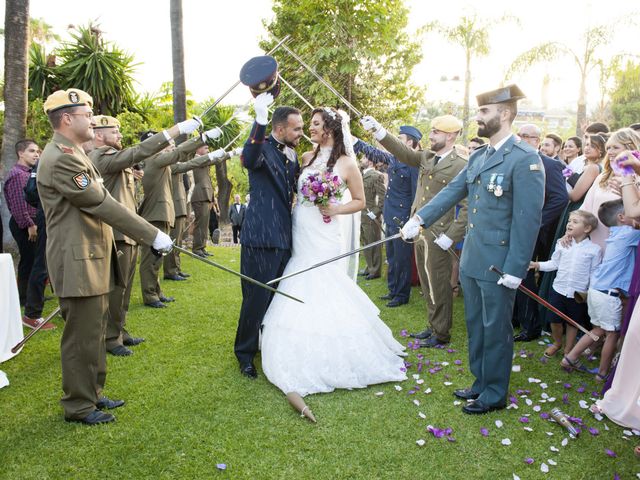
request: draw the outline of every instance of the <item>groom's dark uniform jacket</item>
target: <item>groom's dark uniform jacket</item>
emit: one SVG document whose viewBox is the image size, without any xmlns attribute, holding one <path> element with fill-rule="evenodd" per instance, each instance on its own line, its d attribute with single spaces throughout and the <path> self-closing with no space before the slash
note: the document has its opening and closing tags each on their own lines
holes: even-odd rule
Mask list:
<svg viewBox="0 0 640 480">
<path fill-rule="evenodd" d="M 245 144 L 241 158 L 242 165 L 249 170 L 250 201 L 246 211 L 241 234 L 241 273 L 265 283 L 281 275 L 291 255 L 292 233 L 291 206 L 296 188 L 296 179 L 299 168 L 296 153 L 292 148 L 280 143 L 272 135 L 265 139 L 266 127 L 255 122 Z M 243 299 L 235 342 L 234 350 L 241 367 L 251 364 L 258 349 L 259 329 L 272 297 L 272 292 L 242 280 Z"/>
<path fill-rule="evenodd" d="M 266 126 L 254 123 L 251 133 L 244 147 L 241 159 L 243 166 L 248 169 L 251 201 L 247 208 L 241 234 L 241 244 L 249 247 L 291 249 L 291 210 L 293 197 L 296 190 L 296 177 L 299 170 L 299 164 L 294 150 L 280 143 L 271 135 L 265 140 Z"/>
</svg>

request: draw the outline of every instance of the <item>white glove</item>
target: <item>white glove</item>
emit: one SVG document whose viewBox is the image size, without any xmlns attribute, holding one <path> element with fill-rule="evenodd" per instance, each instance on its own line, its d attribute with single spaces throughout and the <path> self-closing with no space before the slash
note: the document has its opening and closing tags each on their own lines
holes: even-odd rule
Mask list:
<svg viewBox="0 0 640 480">
<path fill-rule="evenodd" d="M 448 250 L 453 244 L 453 240 L 444 234 L 442 234 L 434 240 L 434 243 L 439 246 L 442 250 Z"/>
<path fill-rule="evenodd" d="M 180 134 L 191 134 L 196 130 L 203 125 L 201 120 L 196 116 L 192 118 L 184 121 L 177 124 Z"/>
<path fill-rule="evenodd" d="M 153 242 L 152 247 L 156 250 L 164 254 L 169 253 L 173 247 L 173 243 L 170 237 L 165 233 L 159 230 Z"/>
<path fill-rule="evenodd" d="M 221 136 L 223 132 L 222 132 L 221 128 L 217 127 L 213 127 L 215 128 L 205 131 L 203 135 L 208 139 L 213 141 Z"/>
<path fill-rule="evenodd" d="M 371 211 L 369 210 L 367 211 L 367 215 L 371 220 L 375 220 L 376 219 L 376 215 Z"/>
<path fill-rule="evenodd" d="M 504 274 L 497 282 L 498 285 L 502 285 L 508 288 L 513 289 L 517 289 L 522 281 L 520 278 L 512 276 L 508 274 Z"/>
<path fill-rule="evenodd" d="M 274 99 L 273 95 L 265 92 L 259 95 L 255 98 L 254 105 L 256 116 L 255 118 L 256 122 L 262 125 L 266 125 L 268 122 L 268 107 L 273 103 Z"/>
<path fill-rule="evenodd" d="M 244 147 L 236 147 L 232 152 L 232 156 L 239 156 L 242 154 Z"/>
<path fill-rule="evenodd" d="M 386 135 L 386 131 L 377 120 L 371 116 L 365 116 L 361 119 L 361 123 L 365 130 L 373 132 L 376 140 L 382 140 Z"/>
<path fill-rule="evenodd" d="M 414 238 L 419 235 L 421 225 L 422 223 L 420 218 L 416 216 L 410 218 L 400 231 L 402 238 L 409 240 Z"/>
<path fill-rule="evenodd" d="M 223 158 L 225 155 L 225 150 L 221 148 L 214 151 L 208 153 L 208 156 L 211 161 L 215 161 L 214 160 Z"/>
</svg>

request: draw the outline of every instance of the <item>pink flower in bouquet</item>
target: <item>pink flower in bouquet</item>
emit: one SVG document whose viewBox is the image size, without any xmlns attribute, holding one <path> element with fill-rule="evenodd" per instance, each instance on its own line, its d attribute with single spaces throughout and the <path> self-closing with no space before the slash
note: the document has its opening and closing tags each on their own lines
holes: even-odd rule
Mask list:
<svg viewBox="0 0 640 480">
<path fill-rule="evenodd" d="M 342 197 L 345 187 L 339 176 L 328 170 L 323 172 L 315 172 L 310 174 L 305 178 L 301 187 L 300 191 L 303 196 L 303 201 L 311 203 L 316 206 L 326 206 L 332 203 L 337 203 Z M 331 220 L 330 216 L 323 215 L 323 221 L 328 224 Z"/>
</svg>

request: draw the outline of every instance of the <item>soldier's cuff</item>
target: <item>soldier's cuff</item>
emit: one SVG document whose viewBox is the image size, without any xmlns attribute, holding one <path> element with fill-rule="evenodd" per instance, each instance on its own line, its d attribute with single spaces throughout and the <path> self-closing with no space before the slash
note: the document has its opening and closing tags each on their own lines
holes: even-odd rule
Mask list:
<svg viewBox="0 0 640 480">
<path fill-rule="evenodd" d="M 167 142 L 169 142 L 172 138 L 169 134 L 167 130 L 163 130 L 162 132 Z"/>
</svg>

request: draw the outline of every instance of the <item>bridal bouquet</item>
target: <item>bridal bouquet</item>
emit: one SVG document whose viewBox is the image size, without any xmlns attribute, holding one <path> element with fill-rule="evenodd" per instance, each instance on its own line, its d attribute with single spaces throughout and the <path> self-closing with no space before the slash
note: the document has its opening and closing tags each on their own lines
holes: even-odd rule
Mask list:
<svg viewBox="0 0 640 480">
<path fill-rule="evenodd" d="M 304 180 L 300 190 L 303 197 L 303 202 L 307 202 L 317 206 L 326 206 L 332 203 L 337 203 L 342 197 L 345 187 L 339 176 L 328 170 L 323 172 L 315 172 L 308 175 Z M 331 222 L 331 217 L 323 215 L 323 221 L 327 223 Z"/>
</svg>

